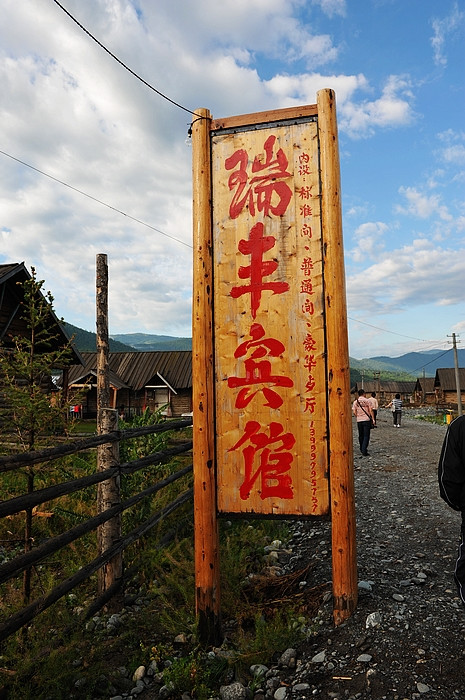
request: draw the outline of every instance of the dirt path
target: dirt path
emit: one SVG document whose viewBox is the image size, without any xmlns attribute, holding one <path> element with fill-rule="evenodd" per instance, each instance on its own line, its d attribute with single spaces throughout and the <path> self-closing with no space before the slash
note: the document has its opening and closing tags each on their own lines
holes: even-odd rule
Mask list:
<svg viewBox="0 0 465 700">
<path fill-rule="evenodd" d="M 402 429 L 393 428 L 390 410 L 381 410 L 377 429 L 372 432 L 368 457 L 360 457 L 354 429 L 358 565 L 360 594 L 358 607 L 353 617 L 337 630 L 331 624 L 329 604 L 321 631 L 306 648 L 297 675 L 312 685 L 311 697 L 358 698 L 400 700 L 423 697 L 433 700 L 465 699 L 465 610 L 457 597 L 453 579 L 453 572 L 459 533 L 460 515 L 449 509 L 437 493 L 437 463 L 445 432 L 445 425 L 435 425 L 413 418 L 414 412 L 404 412 Z M 320 566 L 328 566 L 327 558 L 309 550 L 309 559 L 320 556 Z M 325 661 L 317 665 L 312 658 L 324 651 Z"/>
<path fill-rule="evenodd" d="M 278 693 L 287 700 L 318 698 L 332 700 L 465 700 L 465 610 L 458 598 L 452 577 L 459 534 L 460 516 L 448 508 L 438 495 L 437 465 L 446 427 L 414 419 L 415 411 L 404 411 L 402 429 L 393 428 L 390 410 L 381 410 L 378 415 L 378 428 L 372 432 L 368 458 L 359 454 L 354 422 L 355 483 L 356 493 L 359 602 L 354 615 L 342 626 L 334 628 L 330 598 L 323 602 L 316 625 L 317 633 L 298 649 L 297 668 L 290 670 L 275 668 L 269 672 L 280 674 Z M 296 569 L 312 563 L 312 587 L 331 580 L 330 523 L 318 521 L 293 523 L 292 558 Z M 154 690 L 142 694 L 141 699 L 159 698 Z M 272 692 L 260 696 L 262 700 L 279 697 Z"/>
</svg>

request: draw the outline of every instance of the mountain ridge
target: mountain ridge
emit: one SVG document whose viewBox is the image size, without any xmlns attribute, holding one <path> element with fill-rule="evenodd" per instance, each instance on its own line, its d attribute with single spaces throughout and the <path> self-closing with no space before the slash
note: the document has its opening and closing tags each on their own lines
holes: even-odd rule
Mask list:
<svg viewBox="0 0 465 700">
<path fill-rule="evenodd" d="M 397 379 L 415 379 L 420 376 L 434 377 L 437 368 L 454 368 L 454 355 L 451 348 L 447 350 L 435 349 L 422 352 L 413 352 L 395 357 L 383 355 L 360 359 L 349 357 L 351 370 L 355 373 L 368 372 L 379 372 L 383 375 L 397 375 Z M 158 351 L 192 350 L 192 338 L 144 333 L 111 334 L 109 341 L 111 352 Z M 70 335 L 74 335 L 76 348 L 82 352 L 91 352 L 96 350 L 96 334 L 82 329 L 65 322 L 65 327 Z M 457 350 L 459 366 L 465 367 L 465 350 Z"/>
</svg>

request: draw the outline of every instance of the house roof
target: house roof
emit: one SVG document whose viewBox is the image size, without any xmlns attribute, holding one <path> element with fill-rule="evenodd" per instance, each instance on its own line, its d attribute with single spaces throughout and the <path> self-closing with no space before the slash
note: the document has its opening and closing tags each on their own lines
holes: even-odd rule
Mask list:
<svg viewBox="0 0 465 700">
<path fill-rule="evenodd" d="M 456 385 L 455 368 L 437 368 L 434 380 L 434 386 L 439 388 L 444 391 L 456 391 Z M 459 381 L 461 390 L 465 390 L 465 368 L 459 368 Z"/>
<path fill-rule="evenodd" d="M 401 381 L 379 380 L 364 380 L 363 385 L 364 390 L 368 393 L 381 391 L 389 393 L 413 393 L 415 386 L 415 381 Z M 362 388 L 362 382 L 356 382 L 355 386 L 355 390 Z"/>
<path fill-rule="evenodd" d="M 415 387 L 415 391 L 418 392 L 430 393 L 434 393 L 435 385 L 435 377 L 420 377 L 422 378 L 417 378 Z"/>
<path fill-rule="evenodd" d="M 23 263 L 0 264 L 0 341 L 5 348 L 14 347 L 11 341 L 12 337 L 24 335 L 26 326 L 22 316 L 22 306 L 24 299 L 24 282 L 31 279 L 31 275 Z M 50 311 L 51 329 L 58 337 L 55 345 L 60 346 L 66 345 L 70 339 L 69 335 L 55 314 Z M 80 363 L 82 359 L 76 348 L 71 345 L 72 357 L 68 362 Z M 40 352 L 40 343 L 37 348 Z M 49 350 L 48 346 L 43 351 Z"/>
<path fill-rule="evenodd" d="M 188 388 L 192 388 L 192 351 L 129 352 L 109 353 L 109 364 L 110 376 L 117 378 L 126 386 L 138 391 L 148 385 L 166 383 L 175 390 Z M 81 353 L 85 363 L 84 369 L 80 366 L 72 366 L 69 371 L 69 385 L 78 383 L 78 379 L 92 373 L 96 374 L 97 352 L 92 353 Z M 116 382 L 112 382 L 113 386 L 117 386 Z"/>
</svg>

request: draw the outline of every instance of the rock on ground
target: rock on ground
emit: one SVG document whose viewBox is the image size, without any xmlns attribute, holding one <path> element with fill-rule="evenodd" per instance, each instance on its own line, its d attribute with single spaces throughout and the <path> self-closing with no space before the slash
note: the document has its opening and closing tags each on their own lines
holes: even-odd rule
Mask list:
<svg viewBox="0 0 465 700">
<path fill-rule="evenodd" d="M 359 454 L 354 428 L 354 463 L 355 473 L 359 601 L 356 611 L 349 620 L 337 628 L 333 625 L 331 601 L 327 599 L 321 610 L 316 634 L 296 650 L 296 667 L 269 669 L 276 681 L 266 697 L 272 698 L 278 688 L 281 697 L 290 699 L 317 698 L 339 700 L 465 700 L 465 609 L 458 598 L 453 580 L 453 571 L 459 535 L 460 515 L 449 509 L 439 497 L 437 483 L 437 464 L 446 427 L 414 419 L 415 409 L 406 409 L 400 430 L 393 427 L 390 410 L 379 410 L 378 428 L 372 432 L 368 458 Z M 291 544 L 293 565 L 297 570 L 310 562 L 314 564 L 308 586 L 314 586 L 331 579 L 331 555 L 330 522 L 295 522 Z M 143 700 L 158 697 L 145 691 Z"/>
</svg>

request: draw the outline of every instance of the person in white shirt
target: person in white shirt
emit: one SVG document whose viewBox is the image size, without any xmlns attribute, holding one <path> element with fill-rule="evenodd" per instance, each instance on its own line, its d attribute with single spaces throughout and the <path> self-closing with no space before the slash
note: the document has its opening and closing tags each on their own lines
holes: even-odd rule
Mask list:
<svg viewBox="0 0 465 700">
<path fill-rule="evenodd" d="M 393 415 L 393 423 L 394 427 L 401 428 L 402 405 L 402 401 L 399 393 L 397 393 L 394 399 L 385 407 L 387 408 L 391 407 Z"/>
</svg>

